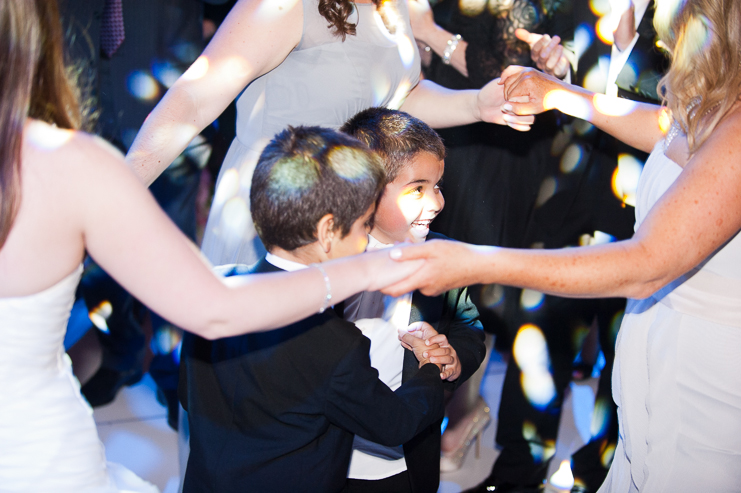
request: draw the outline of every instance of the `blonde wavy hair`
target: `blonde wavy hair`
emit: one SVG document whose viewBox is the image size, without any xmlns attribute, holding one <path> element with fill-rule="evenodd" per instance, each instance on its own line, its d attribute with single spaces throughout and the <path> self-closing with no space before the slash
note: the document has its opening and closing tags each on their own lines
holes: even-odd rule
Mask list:
<svg viewBox="0 0 741 493">
<path fill-rule="evenodd" d="M 736 101 L 741 91 L 741 0 L 656 0 L 654 25 L 659 38 L 666 46 L 672 59 L 671 68 L 659 83 L 658 90 L 677 123 L 687 136 L 690 153 L 694 154 L 707 139 L 721 119 L 725 116 Z"/>
</svg>

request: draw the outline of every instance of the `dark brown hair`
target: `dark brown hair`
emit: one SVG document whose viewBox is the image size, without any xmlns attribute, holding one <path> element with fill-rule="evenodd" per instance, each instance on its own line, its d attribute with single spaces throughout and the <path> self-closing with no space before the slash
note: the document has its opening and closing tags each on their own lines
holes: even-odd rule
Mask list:
<svg viewBox="0 0 741 493">
<path fill-rule="evenodd" d="M 380 155 L 385 167 L 388 182 L 393 181 L 404 167 L 411 163 L 417 154 L 421 152 L 430 153 L 440 160 L 445 160 L 446 150 L 442 140 L 438 134 L 424 122 L 402 111 L 378 107 L 374 107 L 359 112 L 344 124 L 339 130 L 358 139 Z"/>
<path fill-rule="evenodd" d="M 379 156 L 356 139 L 327 128 L 298 126 L 289 127 L 277 135 L 262 152 L 253 175 L 250 193 L 250 207 L 256 230 L 268 251 L 275 246 L 290 251 L 316 241 L 316 230 L 319 220 L 328 213 L 334 216 L 334 229 L 344 237 L 349 233 L 354 222 L 358 220 L 378 198 L 385 185 L 385 172 Z"/>
<path fill-rule="evenodd" d="M 69 79 L 63 56 L 62 32 L 56 0 L 0 0 L 0 85 L 1 103 L 0 108 L 0 247 L 4 245 L 13 223 L 20 203 L 21 177 L 21 152 L 24 126 L 27 118 L 39 119 L 65 129 L 79 129 L 82 119 L 75 86 Z"/>
<path fill-rule="evenodd" d="M 348 22 L 348 18 L 352 13 L 354 9 L 354 3 L 350 0 L 319 0 L 318 8 L 319 12 L 327 21 L 330 28 L 333 29 L 335 35 L 340 36 L 344 42 L 346 35 L 355 35 L 356 31 L 356 25 Z M 372 0 L 376 7 L 380 6 L 383 0 Z"/>
</svg>

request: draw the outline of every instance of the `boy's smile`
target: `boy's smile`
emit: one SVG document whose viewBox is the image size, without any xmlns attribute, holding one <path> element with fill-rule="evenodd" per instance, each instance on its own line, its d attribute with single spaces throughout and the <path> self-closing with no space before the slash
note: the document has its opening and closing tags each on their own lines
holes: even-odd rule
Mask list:
<svg viewBox="0 0 741 493">
<path fill-rule="evenodd" d="M 445 162 L 429 152 L 419 152 L 399 173 L 393 181 L 387 184 L 376 211 L 372 236 L 382 243 L 392 244 L 396 242 L 421 242 L 425 240 L 431 223 L 444 207 L 444 200 L 440 187 Z"/>
</svg>

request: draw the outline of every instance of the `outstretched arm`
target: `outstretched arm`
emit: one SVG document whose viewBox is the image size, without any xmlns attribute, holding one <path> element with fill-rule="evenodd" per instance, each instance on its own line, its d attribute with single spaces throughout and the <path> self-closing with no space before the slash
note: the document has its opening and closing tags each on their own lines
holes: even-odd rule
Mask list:
<svg viewBox="0 0 741 493">
<path fill-rule="evenodd" d="M 502 113 L 502 106 L 505 102 L 503 92 L 499 80 L 494 79 L 479 90 L 454 90 L 445 88 L 429 80 L 423 80 L 414 87 L 400 109 L 422 120 L 433 128 L 442 128 L 463 125 L 481 121 L 503 125 L 507 125 L 517 130 L 528 131 L 534 120 L 533 116 L 523 116 Z"/>
<path fill-rule="evenodd" d="M 606 245 L 558 250 L 523 250 L 473 246 L 462 243 L 433 240 L 417 246 L 406 247 L 399 252 L 400 259 L 426 259 L 425 266 L 408 279 L 385 291 L 393 295 L 417 289 L 428 295 L 440 293 L 457 286 L 479 283 L 495 283 L 522 287 L 556 295 L 572 297 L 620 297 L 645 298 L 696 266 L 741 230 L 741 142 L 736 138 L 741 129 L 741 103 L 737 103 L 731 114 L 725 118 L 710 137 L 687 163 L 679 177 L 654 206 L 632 239 Z"/>
<path fill-rule="evenodd" d="M 251 81 L 278 66 L 299 42 L 302 34 L 303 10 L 302 3 L 291 0 L 239 0 L 218 30 L 202 54 L 168 91 L 143 124 L 127 156 L 127 162 L 146 185 L 151 184 L 205 127 L 215 120 Z"/>
<path fill-rule="evenodd" d="M 531 68 L 509 66 L 502 75 L 501 82 L 504 86 L 504 96 L 508 102 L 502 109 L 515 115 L 534 115 L 553 109 L 586 120 L 620 140 L 644 152 L 650 152 L 658 141 L 662 139 L 669 127 L 669 119 L 660 106 L 634 102 L 629 100 L 593 93 L 577 86 L 565 83 L 552 76 Z"/>
<path fill-rule="evenodd" d="M 126 289 L 152 309 L 175 324 L 209 339 L 280 327 L 315 313 L 322 307 L 327 292 L 323 275 L 317 267 L 290 273 L 255 275 L 229 279 L 229 285 L 214 275 L 200 253 L 170 221 L 147 190 L 114 152 L 87 136 L 78 135 L 70 145 L 77 151 L 70 151 L 65 182 L 58 186 L 68 188 L 72 210 L 68 217 L 82 217 L 81 231 L 85 247 L 96 262 Z M 391 267 L 392 262 L 387 251 L 378 251 L 380 255 L 365 254 L 322 264 L 329 278 L 333 304 L 359 291 L 376 290 L 409 274 L 420 265 Z"/>
</svg>

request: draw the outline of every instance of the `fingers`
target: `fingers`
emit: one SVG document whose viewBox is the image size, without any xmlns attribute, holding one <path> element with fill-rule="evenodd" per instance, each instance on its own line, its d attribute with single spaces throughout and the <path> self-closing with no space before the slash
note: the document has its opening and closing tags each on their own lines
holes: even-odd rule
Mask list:
<svg viewBox="0 0 741 493">
<path fill-rule="evenodd" d="M 515 36 L 522 41 L 528 43 L 531 47 L 541 39 L 542 35 L 531 33 L 525 29 L 521 28 L 515 29 Z"/>
<path fill-rule="evenodd" d="M 503 113 L 502 117 L 509 127 L 519 131 L 525 132 L 530 130 L 535 118 L 531 115 L 524 116 L 515 114 Z"/>
<path fill-rule="evenodd" d="M 526 67 L 514 65 L 510 65 L 501 73 L 500 78 L 500 84 L 505 85 L 505 99 L 506 97 L 506 83 L 509 78 L 520 73 L 526 69 Z"/>
<path fill-rule="evenodd" d="M 437 334 L 436 334 L 426 339 L 426 344 L 430 345 L 437 344 L 444 348 L 449 347 L 449 343 L 445 334 Z"/>
</svg>

